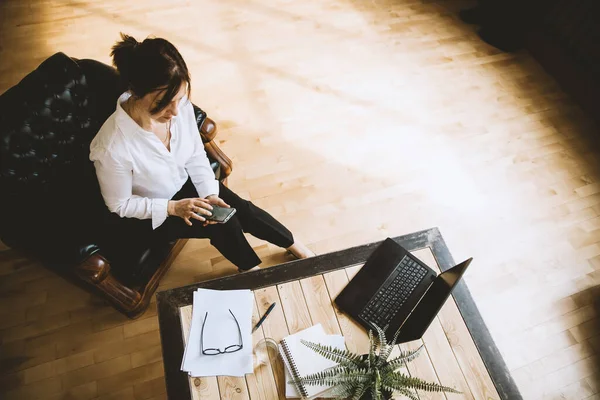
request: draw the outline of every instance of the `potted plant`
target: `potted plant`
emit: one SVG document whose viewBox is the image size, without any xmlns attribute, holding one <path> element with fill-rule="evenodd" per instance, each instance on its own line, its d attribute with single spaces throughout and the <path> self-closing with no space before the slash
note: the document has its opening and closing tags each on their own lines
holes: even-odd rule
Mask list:
<svg viewBox="0 0 600 400">
<path fill-rule="evenodd" d="M 455 389 L 407 375 L 397 370 L 417 357 L 423 346 L 413 351 L 402 351 L 399 356 L 388 360 L 397 339 L 397 334 L 389 344 L 383 330 L 376 326 L 377 336 L 373 336 L 373 331 L 369 331 L 370 348 L 368 354 L 358 355 L 352 352 L 301 340 L 303 344 L 320 355 L 337 363 L 337 365 L 315 374 L 308 375 L 299 379 L 300 383 L 307 385 L 323 385 L 332 386 L 332 394 L 338 398 L 350 398 L 354 400 L 376 400 L 391 399 L 394 394 L 400 394 L 412 400 L 419 400 L 414 390 L 435 392 L 461 393 Z"/>
</svg>

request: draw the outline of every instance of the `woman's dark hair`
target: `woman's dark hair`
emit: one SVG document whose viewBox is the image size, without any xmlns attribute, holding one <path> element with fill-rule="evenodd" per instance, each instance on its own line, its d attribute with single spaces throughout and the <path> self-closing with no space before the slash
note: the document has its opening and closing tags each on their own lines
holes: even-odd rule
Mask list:
<svg viewBox="0 0 600 400">
<path fill-rule="evenodd" d="M 160 38 L 148 38 L 140 43 L 131 36 L 121 33 L 121 40 L 112 47 L 111 55 L 113 59 L 113 63 L 119 72 L 120 76 L 134 96 L 140 98 L 151 92 L 159 90 L 164 91 L 164 95 L 157 105 L 149 111 L 153 114 L 159 113 L 172 101 L 184 82 L 187 83 L 188 98 L 190 98 L 191 80 L 186 64 L 176 47 L 167 40 Z"/>
</svg>

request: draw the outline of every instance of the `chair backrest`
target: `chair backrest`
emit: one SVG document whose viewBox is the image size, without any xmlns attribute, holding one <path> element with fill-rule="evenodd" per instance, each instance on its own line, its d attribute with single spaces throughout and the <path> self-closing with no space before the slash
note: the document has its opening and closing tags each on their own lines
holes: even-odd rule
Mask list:
<svg viewBox="0 0 600 400">
<path fill-rule="evenodd" d="M 121 92 L 118 75 L 113 68 L 92 60 L 75 60 L 61 53 L 56 53 L 45 61 L 19 83 L 0 96 L 0 211 L 0 239 L 11 246 L 40 246 L 39 240 L 48 244 L 41 247 L 56 246 L 52 239 L 59 235 L 61 243 L 86 240 L 93 231 L 84 229 L 105 210 L 99 191 L 92 164 L 89 160 L 89 146 L 92 139 L 108 116 L 114 111 L 118 96 Z"/>
</svg>

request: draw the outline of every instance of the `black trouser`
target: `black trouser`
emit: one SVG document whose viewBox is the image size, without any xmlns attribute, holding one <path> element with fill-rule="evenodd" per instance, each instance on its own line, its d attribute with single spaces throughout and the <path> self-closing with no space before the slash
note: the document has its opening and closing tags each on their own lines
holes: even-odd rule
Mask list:
<svg viewBox="0 0 600 400">
<path fill-rule="evenodd" d="M 208 238 L 213 246 L 217 248 L 225 257 L 242 270 L 246 270 L 258 265 L 262 262 L 244 236 L 245 232 L 283 248 L 291 246 L 294 242 L 292 234 L 289 230 L 269 214 L 249 201 L 243 199 L 221 183 L 219 197 L 236 210 L 236 214 L 224 224 L 213 224 L 205 226 L 199 221 L 191 218 L 192 226 L 187 225 L 184 220 L 176 216 L 171 216 L 156 230 L 152 230 L 151 220 L 142 220 L 131 218 L 119 218 L 111 223 L 119 236 L 123 236 L 125 242 L 135 241 L 142 247 L 148 247 L 153 240 L 163 241 L 184 238 Z M 198 197 L 196 189 L 189 178 L 180 191 L 173 196 L 172 200 Z"/>
</svg>

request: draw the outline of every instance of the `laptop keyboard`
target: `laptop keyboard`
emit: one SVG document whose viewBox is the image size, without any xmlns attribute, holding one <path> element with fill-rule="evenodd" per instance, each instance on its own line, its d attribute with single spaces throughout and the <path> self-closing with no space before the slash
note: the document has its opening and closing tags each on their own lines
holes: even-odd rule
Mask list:
<svg viewBox="0 0 600 400">
<path fill-rule="evenodd" d="M 398 311 L 419 284 L 427 274 L 427 269 L 423 267 L 409 257 L 405 256 L 399 264 L 378 290 L 358 316 L 364 320 L 375 324 L 383 329 L 394 317 Z"/>
</svg>

